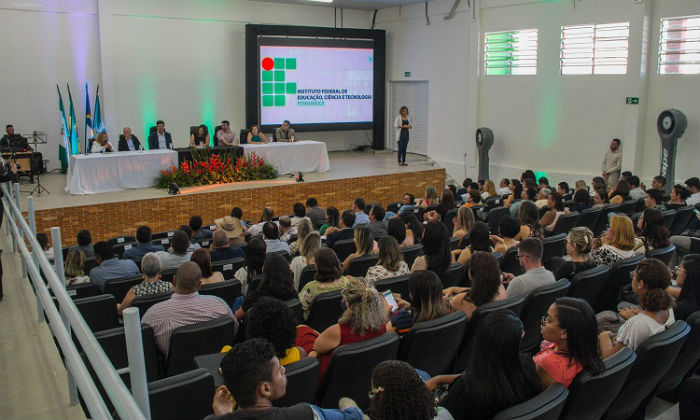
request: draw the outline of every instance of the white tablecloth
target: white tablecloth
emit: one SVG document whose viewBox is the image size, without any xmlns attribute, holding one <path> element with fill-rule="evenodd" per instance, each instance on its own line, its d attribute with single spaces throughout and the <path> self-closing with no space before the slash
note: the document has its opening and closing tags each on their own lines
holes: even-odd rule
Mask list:
<svg viewBox="0 0 700 420">
<path fill-rule="evenodd" d="M 71 174 L 67 187 L 70 194 L 91 194 L 129 189 L 153 187 L 155 178 L 159 175 L 159 171 L 178 164 L 178 155 L 176 151 L 170 150 L 149 150 L 147 151 L 120 152 L 80 155 L 71 155 Z"/>
<path fill-rule="evenodd" d="M 246 154 L 253 152 L 264 159 L 265 163 L 269 163 L 277 170 L 279 174 L 287 174 L 297 172 L 325 172 L 330 170 L 330 164 L 326 144 L 322 142 L 312 141 L 298 141 L 293 143 L 281 142 L 274 142 L 266 144 L 243 144 L 242 146 Z"/>
</svg>

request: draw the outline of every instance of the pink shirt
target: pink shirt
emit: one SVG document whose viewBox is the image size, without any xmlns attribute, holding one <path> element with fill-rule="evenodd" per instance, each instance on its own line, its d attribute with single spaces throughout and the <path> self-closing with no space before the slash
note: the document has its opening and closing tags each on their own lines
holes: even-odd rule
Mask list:
<svg viewBox="0 0 700 420">
<path fill-rule="evenodd" d="M 575 377 L 582 369 L 582 365 L 576 361 L 570 364 L 568 354 L 563 352 L 555 351 L 555 344 L 552 344 L 539 352 L 534 358 L 534 363 L 541 368 L 555 380 L 568 388 Z"/>
</svg>

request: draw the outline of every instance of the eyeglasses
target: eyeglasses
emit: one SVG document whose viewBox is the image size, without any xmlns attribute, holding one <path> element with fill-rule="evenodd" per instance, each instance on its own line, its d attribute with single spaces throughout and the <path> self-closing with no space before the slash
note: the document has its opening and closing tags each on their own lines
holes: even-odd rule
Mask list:
<svg viewBox="0 0 700 420">
<path fill-rule="evenodd" d="M 541 317 L 541 325 L 544 326 L 549 324 L 553 322 L 551 318 L 550 318 L 548 314 Z"/>
<path fill-rule="evenodd" d="M 682 272 L 686 272 L 686 271 L 681 265 L 675 267 L 673 272 L 677 275 L 678 273 L 682 271 Z"/>
</svg>

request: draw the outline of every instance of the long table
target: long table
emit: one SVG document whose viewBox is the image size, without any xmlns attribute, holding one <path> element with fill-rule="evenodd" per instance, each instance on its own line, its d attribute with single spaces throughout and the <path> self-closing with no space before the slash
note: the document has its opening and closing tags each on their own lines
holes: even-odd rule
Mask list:
<svg viewBox="0 0 700 420">
<path fill-rule="evenodd" d="M 246 154 L 254 152 L 277 170 L 279 174 L 287 174 L 297 172 L 325 172 L 330 170 L 330 166 L 327 148 L 325 143 L 314 141 L 298 141 L 293 143 L 281 142 L 274 142 L 266 144 L 245 144 L 241 145 Z"/>
<path fill-rule="evenodd" d="M 171 150 L 148 150 L 146 151 L 137 151 L 76 155 L 71 155 L 71 174 L 68 181 L 67 190 L 72 194 L 80 195 L 152 187 L 155 179 L 162 170 L 178 164 L 178 152 Z"/>
</svg>

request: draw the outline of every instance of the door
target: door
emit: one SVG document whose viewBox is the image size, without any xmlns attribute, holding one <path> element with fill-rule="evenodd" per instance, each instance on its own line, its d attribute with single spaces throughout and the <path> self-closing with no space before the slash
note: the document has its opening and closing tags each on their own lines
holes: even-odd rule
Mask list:
<svg viewBox="0 0 700 420">
<path fill-rule="evenodd" d="M 407 151 L 415 154 L 427 155 L 428 110 L 428 81 L 418 81 L 402 82 L 390 82 L 390 112 L 387 118 L 388 124 L 388 133 L 386 137 L 386 148 L 396 151 L 399 145 L 395 140 L 395 135 L 394 120 L 398 114 L 398 110 L 403 106 L 408 107 L 410 116 L 412 117 L 412 124 Z"/>
</svg>

